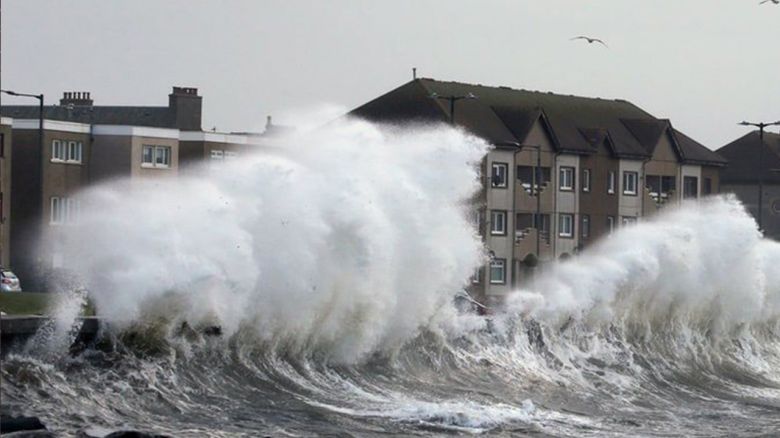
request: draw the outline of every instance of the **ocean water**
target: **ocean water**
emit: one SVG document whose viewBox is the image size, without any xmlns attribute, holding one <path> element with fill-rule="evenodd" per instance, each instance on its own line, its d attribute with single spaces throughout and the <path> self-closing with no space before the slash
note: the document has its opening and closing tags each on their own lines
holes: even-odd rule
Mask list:
<svg viewBox="0 0 780 438">
<path fill-rule="evenodd" d="M 725 195 L 687 203 L 611 235 L 574 258 L 548 267 L 535 281 L 508 295 L 505 306 L 486 318 L 459 307 L 457 298 L 487 254 L 470 220 L 467 201 L 479 189 L 478 168 L 488 145 L 462 132 L 438 126 L 395 127 L 347 120 L 320 130 L 295 134 L 254 155 L 210 169 L 211 178 L 109 182 L 82 194 L 82 216 L 64 241 L 45 237 L 40 251 L 61 250 L 76 276 L 67 288 L 52 328 L 3 358 L 1 413 L 38 415 L 49 428 L 65 436 L 87 429 L 139 429 L 177 436 L 436 436 L 443 435 L 632 437 L 637 436 L 776 436 L 780 431 L 780 244 L 762 238 L 754 222 L 738 201 Z M 107 322 L 104 345 L 70 353 L 73 321 L 86 290 Z M 222 336 L 205 336 L 200 327 L 220 325 Z"/>
</svg>

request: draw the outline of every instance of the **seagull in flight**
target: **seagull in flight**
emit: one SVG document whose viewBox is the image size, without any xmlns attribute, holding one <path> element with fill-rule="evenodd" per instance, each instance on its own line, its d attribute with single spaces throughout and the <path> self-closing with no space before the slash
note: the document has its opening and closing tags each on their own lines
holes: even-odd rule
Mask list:
<svg viewBox="0 0 780 438">
<path fill-rule="evenodd" d="M 599 43 L 605 46 L 606 47 L 608 47 L 606 43 L 600 39 L 586 36 L 579 36 L 569 39 L 572 40 L 576 40 L 580 39 L 585 40 L 590 44 L 592 44 L 595 42 Z M 767 1 L 775 1 L 780 2 L 780 0 L 764 0 Z"/>
<path fill-rule="evenodd" d="M 760 4 L 762 4 L 770 2 L 776 5 L 780 4 L 780 0 L 764 0 L 759 3 Z"/>
</svg>

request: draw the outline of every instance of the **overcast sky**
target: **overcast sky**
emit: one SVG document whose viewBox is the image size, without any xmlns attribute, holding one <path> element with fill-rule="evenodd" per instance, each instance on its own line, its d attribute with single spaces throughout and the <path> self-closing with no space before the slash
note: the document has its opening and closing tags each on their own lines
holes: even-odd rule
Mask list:
<svg viewBox="0 0 780 438">
<path fill-rule="evenodd" d="M 93 0 L 68 1 L 2 0 L 2 86 L 13 90 L 46 94 L 49 104 L 64 91 L 91 91 L 96 104 L 128 104 L 166 105 L 171 85 L 196 86 L 204 98 L 204 127 L 222 130 L 261 130 L 269 113 L 281 123 L 296 124 L 293 113 L 326 105 L 351 109 L 410 80 L 412 67 L 418 67 L 418 76 L 569 94 L 628 99 L 656 116 L 670 118 L 676 127 L 714 149 L 747 132 L 735 123 L 742 120 L 780 120 L 780 54 L 780 6 L 753 0 L 560 0 L 467 1 L 453 0 L 332 1 L 250 0 L 241 1 L 145 0 L 121 1 Z M 569 39 L 580 34 L 604 38 L 609 48 Z"/>
</svg>

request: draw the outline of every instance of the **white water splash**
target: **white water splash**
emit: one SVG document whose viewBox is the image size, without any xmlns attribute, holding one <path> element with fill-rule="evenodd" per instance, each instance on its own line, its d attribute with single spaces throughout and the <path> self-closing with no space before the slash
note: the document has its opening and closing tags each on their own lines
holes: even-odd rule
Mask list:
<svg viewBox="0 0 780 438">
<path fill-rule="evenodd" d="M 569 317 L 594 322 L 626 321 L 635 324 L 672 324 L 676 322 L 716 332 L 728 331 L 746 324 L 775 322 L 780 314 L 780 267 L 776 262 L 780 257 L 780 243 L 762 238 L 753 219 L 733 196 L 721 196 L 687 203 L 629 228 L 625 228 L 603 240 L 571 261 L 560 263 L 531 286 L 512 295 L 509 300 L 509 312 L 525 314 L 541 320 L 563 324 Z"/>
<path fill-rule="evenodd" d="M 450 320 L 452 296 L 465 285 L 483 256 L 481 241 L 466 217 L 466 200 L 479 188 L 478 164 L 488 148 L 484 142 L 448 127 L 382 128 L 361 121 L 343 121 L 322 129 L 279 140 L 275 147 L 209 172 L 207 177 L 112 182 L 82 193 L 82 218 L 69 234 L 65 252 L 70 268 L 82 276 L 101 315 L 119 323 L 132 321 L 146 310 L 193 321 L 216 321 L 229 336 L 241 326 L 250 327 L 261 340 L 300 352 L 317 349 L 337 360 L 354 361 L 376 350 L 397 347 L 436 320 Z"/>
</svg>

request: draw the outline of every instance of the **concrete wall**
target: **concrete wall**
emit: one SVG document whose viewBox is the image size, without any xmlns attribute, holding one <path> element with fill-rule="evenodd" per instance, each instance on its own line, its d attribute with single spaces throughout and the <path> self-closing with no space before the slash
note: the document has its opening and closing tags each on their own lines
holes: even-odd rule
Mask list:
<svg viewBox="0 0 780 438">
<path fill-rule="evenodd" d="M 486 264 L 484 280 L 487 285 L 487 297 L 494 295 L 504 295 L 510 291 L 512 283 L 512 257 L 513 253 L 515 221 L 512 213 L 513 209 L 513 199 L 516 175 L 513 164 L 514 150 L 496 148 L 489 151 L 487 155 L 486 170 L 487 179 L 486 210 L 485 218 L 486 228 L 486 242 L 495 258 L 505 259 L 505 284 L 490 284 L 490 264 Z M 507 188 L 502 188 L 491 187 L 490 178 L 493 163 L 507 163 Z M 506 211 L 506 235 L 491 235 L 491 212 L 494 210 Z"/>
<path fill-rule="evenodd" d="M 556 225 L 553 227 L 554 251 L 555 257 L 559 257 L 563 254 L 573 255 L 577 250 L 579 242 L 579 192 L 581 182 L 580 157 L 575 155 L 557 155 L 553 181 L 555 192 L 557 196 L 555 203 L 555 212 L 552 222 Z M 564 191 L 560 189 L 560 169 L 563 167 L 574 167 L 575 183 L 573 191 Z M 574 219 L 573 234 L 571 238 L 560 236 L 560 226 L 561 214 L 572 214 Z"/>
<path fill-rule="evenodd" d="M 98 181 L 112 178 L 129 177 L 131 173 L 131 160 L 132 138 L 129 136 L 111 135 L 96 135 L 93 146 L 92 153 L 91 173 L 94 181 Z"/>
<path fill-rule="evenodd" d="M 178 170 L 179 141 L 177 139 L 137 136 L 133 136 L 131 140 L 131 178 L 163 178 L 176 177 Z M 149 167 L 142 165 L 142 159 L 143 147 L 144 145 L 167 146 L 171 148 L 171 162 L 169 167 Z"/>
<path fill-rule="evenodd" d="M 619 198 L 617 225 L 622 224 L 624 217 L 630 217 L 637 218 L 642 215 L 642 192 L 641 187 L 644 181 L 643 166 L 643 162 L 638 160 L 629 160 L 621 159 L 619 162 L 619 173 L 617 176 L 618 200 Z M 637 195 L 628 195 L 624 194 L 624 172 L 637 172 L 638 176 L 637 186 Z"/>
</svg>

